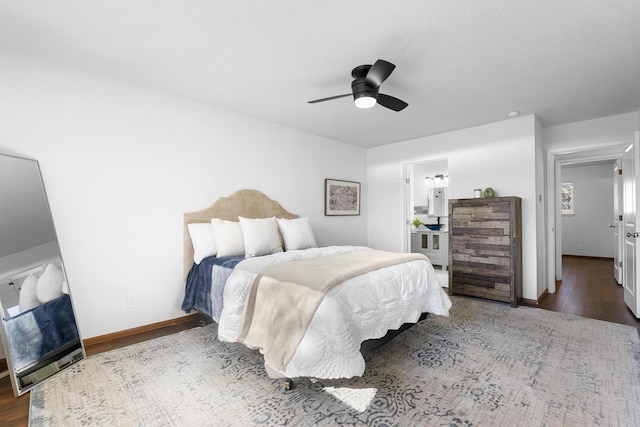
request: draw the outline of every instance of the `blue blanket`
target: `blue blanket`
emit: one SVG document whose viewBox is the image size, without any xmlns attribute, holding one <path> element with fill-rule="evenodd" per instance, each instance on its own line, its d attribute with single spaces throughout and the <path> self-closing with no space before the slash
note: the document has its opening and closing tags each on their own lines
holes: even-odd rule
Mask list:
<svg viewBox="0 0 640 427">
<path fill-rule="evenodd" d="M 43 340 L 41 348 L 41 354 L 45 355 L 79 338 L 77 327 L 70 298 L 68 295 L 63 295 L 57 299 L 42 305 L 40 310 L 33 310 L 34 317 L 43 336 L 47 338 Z"/>
<path fill-rule="evenodd" d="M 225 281 L 231 273 L 233 269 L 244 257 L 240 256 L 222 257 L 218 258 L 213 256 L 205 258 L 198 264 L 194 264 L 189 273 L 186 281 L 185 296 L 182 304 L 181 309 L 188 313 L 191 309 L 195 309 L 218 321 L 223 304 L 223 294 Z M 215 266 L 217 273 L 216 283 L 212 283 L 212 272 Z"/>
<path fill-rule="evenodd" d="M 31 310 L 24 312 L 5 321 L 11 355 L 13 356 L 14 369 L 19 370 L 41 359 L 58 350 L 62 347 L 75 341 L 80 340 L 70 298 L 67 294 L 56 299 L 41 305 Z"/>
</svg>

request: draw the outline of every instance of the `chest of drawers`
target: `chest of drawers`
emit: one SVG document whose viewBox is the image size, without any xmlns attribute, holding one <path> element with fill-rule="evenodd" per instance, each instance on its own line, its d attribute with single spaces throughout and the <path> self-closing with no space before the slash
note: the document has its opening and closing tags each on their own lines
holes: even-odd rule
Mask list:
<svg viewBox="0 0 640 427">
<path fill-rule="evenodd" d="M 515 308 L 522 296 L 522 252 L 521 197 L 495 197 L 493 198 L 461 199 L 449 199 L 449 294 L 461 294 L 508 302 Z"/>
</svg>

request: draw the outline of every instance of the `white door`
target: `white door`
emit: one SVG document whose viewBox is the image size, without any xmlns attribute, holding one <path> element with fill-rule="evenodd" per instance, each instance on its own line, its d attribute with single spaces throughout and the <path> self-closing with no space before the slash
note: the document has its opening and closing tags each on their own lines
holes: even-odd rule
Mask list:
<svg viewBox="0 0 640 427">
<path fill-rule="evenodd" d="M 614 246 L 614 276 L 617 283 L 622 285 L 623 281 L 623 243 L 622 234 L 623 222 L 621 221 L 623 209 L 622 202 L 623 199 L 622 194 L 623 187 L 622 178 L 621 160 L 615 162 L 613 181 L 614 185 L 613 193 L 614 197 L 614 216 L 612 224 L 610 226 L 613 232 Z"/>
<path fill-rule="evenodd" d="M 636 201 L 638 200 L 637 175 L 636 165 L 640 165 L 640 132 L 635 132 L 635 142 L 624 152 L 622 162 L 624 195 L 623 206 L 624 204 L 623 221 L 624 243 L 623 279 L 624 293 L 624 301 L 637 318 L 638 316 L 638 289 L 636 268 L 639 264 L 638 259 L 640 252 L 637 248 L 637 239 L 639 235 L 637 227 L 639 222 L 636 219 Z"/>
</svg>

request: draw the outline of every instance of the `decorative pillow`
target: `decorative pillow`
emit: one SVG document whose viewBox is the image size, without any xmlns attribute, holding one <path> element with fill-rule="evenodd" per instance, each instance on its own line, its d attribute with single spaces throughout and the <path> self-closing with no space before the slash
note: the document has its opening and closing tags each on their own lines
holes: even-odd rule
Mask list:
<svg viewBox="0 0 640 427">
<path fill-rule="evenodd" d="M 285 251 L 313 248 L 317 247 L 316 242 L 307 216 L 302 218 L 294 219 L 277 219 L 277 223 L 284 242 Z"/>
<path fill-rule="evenodd" d="M 223 220 L 218 218 L 212 218 L 211 222 L 214 231 L 217 248 L 217 257 L 236 256 L 240 256 L 245 254 L 245 251 L 242 232 L 239 222 Z"/>
<path fill-rule="evenodd" d="M 64 278 L 62 271 L 53 264 L 49 264 L 38 280 L 37 283 L 36 294 L 38 299 L 42 304 L 53 300 L 63 295 L 62 289 Z"/>
<path fill-rule="evenodd" d="M 195 264 L 199 264 L 205 257 L 216 255 L 217 253 L 217 248 L 214 230 L 212 224 L 210 223 L 192 223 L 187 225 L 194 251 L 194 260 Z"/>
<path fill-rule="evenodd" d="M 36 292 L 38 279 L 37 275 L 32 273 L 27 276 L 23 282 L 21 288 L 19 296 L 19 304 L 20 312 L 25 312 L 42 304 L 41 303 L 37 296 Z"/>
<path fill-rule="evenodd" d="M 239 221 L 243 236 L 243 240 L 245 249 L 245 257 L 250 257 L 266 255 L 282 252 L 282 243 L 275 217 L 254 219 L 239 217 Z"/>
</svg>

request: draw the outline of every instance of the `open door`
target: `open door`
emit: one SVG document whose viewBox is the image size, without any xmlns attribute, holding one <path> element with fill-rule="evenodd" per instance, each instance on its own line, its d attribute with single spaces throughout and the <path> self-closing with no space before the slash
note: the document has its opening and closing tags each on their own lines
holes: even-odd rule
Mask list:
<svg viewBox="0 0 640 427">
<path fill-rule="evenodd" d="M 635 142 L 628 147 L 625 151 L 622 159 L 623 181 L 623 203 L 624 207 L 623 220 L 624 244 L 623 281 L 624 293 L 624 301 L 637 318 L 638 316 L 638 276 L 636 270 L 640 253 L 637 246 L 637 242 L 640 235 L 638 231 L 638 222 L 636 219 L 636 205 L 638 198 L 638 187 L 636 184 L 638 180 L 638 165 L 640 165 L 640 132 L 635 132 Z"/>
<path fill-rule="evenodd" d="M 622 218 L 623 208 L 622 204 L 623 196 L 622 192 L 623 188 L 621 162 L 619 159 L 615 164 L 613 173 L 614 173 L 613 179 L 614 187 L 613 191 L 614 201 L 614 216 L 612 224 L 610 226 L 613 232 L 614 246 L 614 276 L 616 281 L 620 286 L 623 282 L 623 247 L 622 231 L 623 225 Z"/>
</svg>

